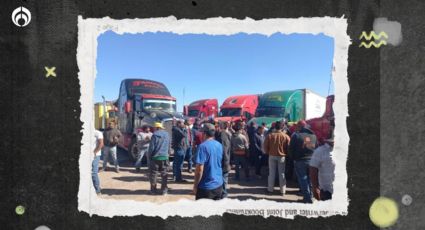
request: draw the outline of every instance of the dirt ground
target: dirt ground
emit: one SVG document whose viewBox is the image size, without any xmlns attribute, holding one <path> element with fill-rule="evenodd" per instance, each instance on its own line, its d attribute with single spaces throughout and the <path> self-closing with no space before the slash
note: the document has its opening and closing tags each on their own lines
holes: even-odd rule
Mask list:
<svg viewBox="0 0 425 230">
<path fill-rule="evenodd" d="M 142 201 L 149 201 L 157 203 L 161 203 L 183 199 L 195 200 L 194 195 L 189 194 L 192 190 L 194 177 L 194 173 L 187 172 L 186 162 L 183 169 L 183 178 L 189 181 L 186 183 L 175 183 L 172 179 L 172 171 L 169 170 L 168 182 L 169 192 L 166 196 L 150 194 L 150 186 L 147 167 L 143 165 L 139 174 L 132 165 L 132 163 L 125 154 L 124 151 L 120 150 L 118 156 L 120 167 L 120 172 L 116 173 L 111 165 L 109 171 L 100 171 L 99 175 L 102 192 L 101 197 L 107 199 L 120 199 Z M 275 187 L 275 193 L 270 195 L 266 194 L 267 178 L 267 168 L 264 167 L 262 171 L 262 179 L 252 176 L 250 180 L 246 181 L 242 172 L 241 176 L 241 180 L 237 181 L 233 179 L 234 175 L 234 170 L 232 170 L 229 176 L 229 198 L 242 200 L 253 199 L 255 200 L 262 199 L 272 200 L 280 202 L 298 202 L 303 199 L 296 184 L 290 180 L 287 183 L 287 190 L 284 196 L 280 195 L 278 186 Z M 252 168 L 250 175 L 255 175 Z M 102 168 L 102 160 L 99 167 Z"/>
</svg>

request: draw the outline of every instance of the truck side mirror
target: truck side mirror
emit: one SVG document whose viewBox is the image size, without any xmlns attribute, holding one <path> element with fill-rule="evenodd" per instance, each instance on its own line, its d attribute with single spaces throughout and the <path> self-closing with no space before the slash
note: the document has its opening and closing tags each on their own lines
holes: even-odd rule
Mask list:
<svg viewBox="0 0 425 230">
<path fill-rule="evenodd" d="M 130 113 L 132 110 L 131 105 L 131 101 L 126 101 L 125 104 L 125 111 L 126 113 Z"/>
</svg>

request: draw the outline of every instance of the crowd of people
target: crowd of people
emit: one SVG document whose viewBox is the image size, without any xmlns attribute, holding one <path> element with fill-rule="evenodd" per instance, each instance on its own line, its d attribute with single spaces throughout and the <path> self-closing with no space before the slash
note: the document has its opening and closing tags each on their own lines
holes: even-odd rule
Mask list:
<svg viewBox="0 0 425 230">
<path fill-rule="evenodd" d="M 268 178 L 265 192 L 269 194 L 275 193 L 274 189 L 277 179 L 281 196 L 286 194 L 287 177 L 292 178 L 292 171 L 296 174 L 297 182 L 305 203 L 313 203 L 313 197 L 317 200 L 327 200 L 332 198 L 335 164 L 331 154 L 333 146 L 333 138 L 327 139 L 319 146 L 316 136 L 305 121 L 301 120 L 296 124 L 296 128 L 292 134 L 285 120 L 275 122 L 268 130 L 265 124 L 257 125 L 254 121 L 246 125 L 245 121 L 233 122 L 220 122 L 195 120 L 192 125 L 189 120 L 174 120 L 171 135 L 166 131 L 161 123 L 155 123 L 153 127 L 145 126 L 137 137 L 138 156 L 134 167 L 139 173 L 145 155 L 149 176 L 151 194 L 168 194 L 168 178 L 171 152 L 173 152 L 172 169 L 173 180 L 177 183 L 189 183 L 182 175 L 183 166 L 186 160 L 187 170 L 194 179 L 192 192 L 196 200 L 201 198 L 217 200 L 227 197 L 229 192 L 229 174 L 234 168 L 234 180 L 238 181 L 242 178 L 247 181 L 263 178 L 262 167 L 268 167 Z M 119 165 L 117 159 L 117 144 L 122 135 L 112 120 L 104 132 L 95 131 L 94 159 L 92 166 L 92 177 L 94 186 L 97 193 L 101 192 L 98 174 L 98 167 L 102 150 L 103 150 L 103 165 L 102 170 L 108 170 L 108 164 L 111 157 L 115 171 L 119 174 Z M 255 176 L 250 175 L 251 167 L 255 168 Z M 157 185 L 159 175 L 161 177 L 159 189 Z"/>
</svg>

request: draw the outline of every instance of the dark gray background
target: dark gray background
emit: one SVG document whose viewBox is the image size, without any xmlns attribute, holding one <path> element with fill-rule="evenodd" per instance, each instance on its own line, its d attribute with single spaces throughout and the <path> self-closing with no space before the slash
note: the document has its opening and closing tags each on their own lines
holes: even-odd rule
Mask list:
<svg viewBox="0 0 425 230">
<path fill-rule="evenodd" d="M 375 229 L 368 216 L 369 205 L 381 194 L 396 200 L 400 207 L 400 219 L 392 229 L 423 229 L 425 222 L 419 218 L 425 216 L 421 183 L 424 179 L 422 149 L 424 138 L 423 109 L 424 101 L 424 25 L 423 14 L 425 7 L 421 0 L 413 1 L 400 1 L 401 5 L 388 0 L 378 1 L 305 1 L 249 0 L 241 1 L 189 1 L 175 0 L 166 2 L 161 0 L 137 1 L 60 1 L 35 0 L 21 1 L 3 0 L 0 15 L 0 118 L 1 135 L 0 182 L 0 229 L 33 229 L 43 224 L 53 229 L 236 229 L 243 228 L 274 229 L 278 228 L 299 229 L 305 228 L 324 229 Z M 81 131 L 78 72 L 76 60 L 77 36 L 77 15 L 87 18 L 95 18 L 107 16 L 115 19 L 161 17 L 173 15 L 179 18 L 205 18 L 221 16 L 239 18 L 288 18 L 321 16 L 347 17 L 349 24 L 347 32 L 354 42 L 349 51 L 348 80 L 351 88 L 348 96 L 349 114 L 347 126 L 350 137 L 349 156 L 347 164 L 350 205 L 348 216 L 312 219 L 298 217 L 294 220 L 225 214 L 223 217 L 169 218 L 165 221 L 159 218 L 137 217 L 122 217 L 108 218 L 88 215 L 77 210 L 77 198 L 79 179 L 78 161 L 80 152 Z M 362 31 L 372 31 L 373 20 L 378 17 L 386 17 L 401 22 L 404 41 L 398 47 L 385 46 L 378 49 L 359 48 L 359 37 Z M 29 9 L 33 18 L 28 27 L 18 28 L 12 23 L 10 15 L 15 8 L 21 5 Z M 44 66 L 56 66 L 57 78 L 45 78 Z M 411 195 L 414 202 L 409 206 L 401 205 L 401 197 L 404 193 Z M 20 217 L 14 213 L 16 205 L 26 206 L 26 213 Z"/>
<path fill-rule="evenodd" d="M 425 174 L 423 169 L 425 164 L 425 156 L 423 144 L 425 140 L 425 45 L 425 1 L 402 1 L 403 5 L 391 4 L 381 0 L 380 15 L 386 17 L 390 20 L 401 22 L 403 41 L 398 47 L 388 46 L 380 50 L 380 72 L 381 144 L 381 182 L 381 195 L 392 198 L 399 204 L 399 221 L 391 229 L 425 229 L 425 204 L 424 189 Z M 409 206 L 402 203 L 402 198 L 405 194 L 412 197 L 412 202 Z"/>
</svg>

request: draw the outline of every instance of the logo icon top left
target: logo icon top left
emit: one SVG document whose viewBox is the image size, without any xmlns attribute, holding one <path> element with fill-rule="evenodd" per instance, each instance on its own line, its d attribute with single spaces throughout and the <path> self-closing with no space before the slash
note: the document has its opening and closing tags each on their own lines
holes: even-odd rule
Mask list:
<svg viewBox="0 0 425 230">
<path fill-rule="evenodd" d="M 12 17 L 12 21 L 16 26 L 20 27 L 24 27 L 28 25 L 30 23 L 31 19 L 31 14 L 29 10 L 27 8 L 20 6 L 13 11 L 11 17 Z"/>
</svg>

